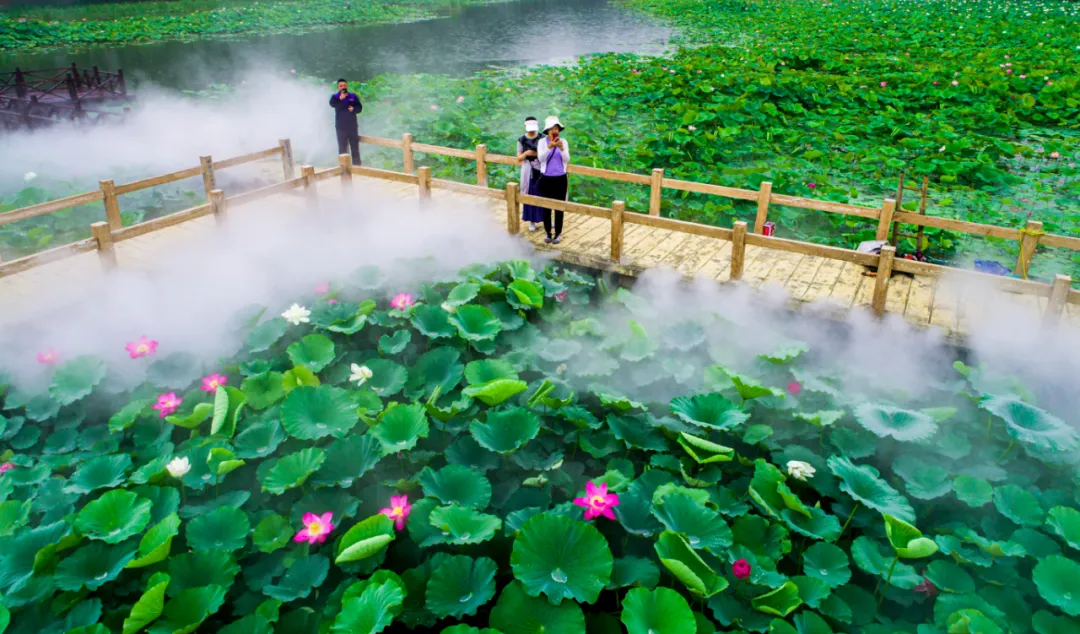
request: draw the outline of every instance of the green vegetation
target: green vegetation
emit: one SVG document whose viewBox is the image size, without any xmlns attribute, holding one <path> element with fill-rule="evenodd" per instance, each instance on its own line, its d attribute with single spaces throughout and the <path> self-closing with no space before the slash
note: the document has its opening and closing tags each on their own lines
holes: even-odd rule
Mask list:
<svg viewBox="0 0 1080 634">
<path fill-rule="evenodd" d="M 390 627 L 453 634 L 515 634 L 612 632 L 686 634 L 721 630 L 780 633 L 1025 632 L 1056 634 L 1077 629 L 1080 513 L 1076 496 L 1079 435 L 1074 426 L 1038 406 L 1034 393 L 1011 377 L 957 363 L 958 375 L 917 395 L 873 383 L 783 334 L 756 327 L 754 338 L 713 312 L 671 317 L 666 307 L 577 272 L 516 262 L 471 267 L 450 281 L 422 286 L 408 297 L 373 266 L 343 276 L 278 316 L 250 306 L 229 320 L 246 344 L 238 357 L 208 365 L 168 341 L 134 340 L 122 361 L 50 350 L 42 354 L 43 374 L 21 388 L 0 377 L 0 632 L 78 632 L 377 633 Z"/>
<path fill-rule="evenodd" d="M 175 0 L 177 1 L 95 4 L 70 7 L 24 7 L 0 8 L 0 51 L 64 47 L 87 44 L 126 44 L 160 40 L 271 33 L 331 26 L 402 22 L 433 17 L 451 7 L 469 4 L 475 0 L 317 0 L 303 1 Z"/>
<path fill-rule="evenodd" d="M 603 54 L 571 67 L 545 68 L 459 80 L 440 77 L 382 77 L 365 88 L 371 107 L 364 112 L 369 132 L 410 132 L 425 142 L 464 147 L 485 142 L 491 151 L 511 152 L 524 115 L 561 114 L 578 163 L 646 173 L 655 166 L 678 178 L 756 189 L 762 180 L 772 181 L 774 192 L 875 206 L 895 194 L 900 172 L 906 169 L 910 182 L 931 176 L 930 214 L 1016 227 L 1030 218 L 1042 221 L 1047 233 L 1080 234 L 1080 81 L 1075 62 L 1080 53 L 1080 7 L 1060 0 L 945 2 L 855 0 L 771 2 L 671 0 L 631 0 L 629 5 L 668 18 L 684 30 L 683 47 L 669 59 Z M 874 236 L 871 224 L 836 215 L 781 207 L 772 213 L 781 235 L 851 247 Z M 727 226 L 735 219 L 753 219 L 753 204 L 668 192 L 663 215 Z M 1016 244 L 927 230 L 929 255 L 966 264 L 978 256 L 1012 263 Z M 638 210 L 647 208 L 647 190 L 579 178 L 572 182 L 574 199 L 606 204 L 618 196 Z M 1065 271 L 1080 279 L 1080 255 L 1048 250 L 1036 257 L 1033 276 Z M 465 176 L 469 168 L 440 160 L 434 164 Z M 904 208 L 914 210 L 918 196 L 909 192 Z M 904 240 L 900 247 L 914 252 L 913 240 Z"/>
</svg>

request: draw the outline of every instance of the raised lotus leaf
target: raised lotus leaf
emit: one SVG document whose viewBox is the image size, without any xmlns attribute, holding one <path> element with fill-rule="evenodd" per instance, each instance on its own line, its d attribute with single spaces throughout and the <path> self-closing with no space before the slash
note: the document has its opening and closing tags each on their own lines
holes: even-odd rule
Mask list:
<svg viewBox="0 0 1080 634">
<path fill-rule="evenodd" d="M 1010 436 L 1039 450 L 1060 452 L 1075 449 L 1080 441 L 1080 432 L 1046 411 L 1013 397 L 993 396 L 982 399 L 980 404 L 982 408 L 1003 420 Z"/>
<path fill-rule="evenodd" d="M 554 514 L 542 513 L 528 520 L 516 537 L 511 557 L 511 566 L 516 577 L 530 596 L 547 595 L 553 604 L 558 605 L 566 598 L 587 603 L 596 602 L 600 592 L 611 580 L 613 558 L 603 535 L 592 525 Z"/>
<path fill-rule="evenodd" d="M 902 520 L 910 522 L 915 520 L 914 511 L 909 502 L 898 492 L 881 479 L 878 471 L 869 465 L 856 465 L 846 458 L 839 456 L 832 456 L 827 461 L 828 468 L 841 480 L 840 488 L 859 503 Z"/>
<path fill-rule="evenodd" d="M 672 589 L 660 587 L 653 590 L 642 588 L 631 589 L 623 600 L 623 607 L 621 621 L 626 626 L 628 634 L 653 634 L 660 632 L 675 634 L 695 634 L 698 630 L 692 610 L 684 597 Z"/>
</svg>

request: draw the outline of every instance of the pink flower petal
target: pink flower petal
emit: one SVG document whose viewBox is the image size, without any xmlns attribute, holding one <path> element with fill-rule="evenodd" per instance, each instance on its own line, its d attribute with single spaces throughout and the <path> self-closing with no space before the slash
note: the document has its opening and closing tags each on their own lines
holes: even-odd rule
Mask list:
<svg viewBox="0 0 1080 634">
<path fill-rule="evenodd" d="M 319 517 L 314 514 L 309 512 L 304 514 L 302 518 L 304 525 L 307 526 L 311 524 L 319 521 Z"/>
</svg>

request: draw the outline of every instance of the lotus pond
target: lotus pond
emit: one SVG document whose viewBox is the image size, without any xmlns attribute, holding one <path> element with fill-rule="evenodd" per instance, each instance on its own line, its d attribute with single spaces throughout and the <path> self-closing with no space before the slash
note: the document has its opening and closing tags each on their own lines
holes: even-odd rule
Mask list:
<svg viewBox="0 0 1080 634">
<path fill-rule="evenodd" d="M 1075 425 L 1040 407 L 1046 400 L 1038 389 L 961 362 L 917 394 L 868 381 L 780 331 L 754 332 L 713 312 L 672 316 L 640 295 L 580 271 L 514 261 L 466 268 L 452 281 L 395 289 L 380 270 L 369 266 L 274 309 L 253 305 L 232 316 L 239 353 L 209 364 L 146 331 L 104 358 L 41 350 L 38 375 L 4 379 L 0 447 L 0 631 L 104 633 L 432 631 L 453 634 L 610 632 L 692 634 L 720 631 L 892 633 L 1080 632 L 1078 434 Z"/>
</svg>

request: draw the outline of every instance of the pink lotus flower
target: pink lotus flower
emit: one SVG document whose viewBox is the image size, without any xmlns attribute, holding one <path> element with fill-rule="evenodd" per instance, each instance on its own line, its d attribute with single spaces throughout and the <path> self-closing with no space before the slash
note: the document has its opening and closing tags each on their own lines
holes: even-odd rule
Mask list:
<svg viewBox="0 0 1080 634">
<path fill-rule="evenodd" d="M 1055 151 L 1049 154 L 1049 158 L 1054 159 L 1059 159 L 1061 156 L 1059 152 Z"/>
<path fill-rule="evenodd" d="M 296 72 L 295 68 L 291 69 L 290 68 L 290 73 L 291 73 L 295 74 Z"/>
<path fill-rule="evenodd" d="M 160 411 L 159 418 L 164 418 L 174 413 L 181 404 L 183 399 L 178 397 L 174 392 L 169 392 L 158 396 L 158 402 L 151 408 Z"/>
<path fill-rule="evenodd" d="M 931 598 L 931 599 L 939 593 L 938 587 L 928 579 L 927 579 L 924 574 L 922 582 L 912 589 L 914 591 L 923 594 L 927 598 Z"/>
<path fill-rule="evenodd" d="M 411 293 L 398 293 L 390 302 L 391 307 L 399 310 L 403 310 L 415 304 L 415 302 Z"/>
<path fill-rule="evenodd" d="M 956 80 L 954 80 L 950 83 L 954 86 L 958 86 L 959 84 L 960 83 Z"/>
<path fill-rule="evenodd" d="M 561 302 L 565 301 L 568 297 L 568 291 L 560 291 L 562 292 L 555 293 L 554 296 L 557 301 Z"/>
<path fill-rule="evenodd" d="M 333 530 L 334 526 L 332 522 L 333 512 L 326 512 L 320 516 L 312 513 L 305 513 L 302 519 L 304 526 L 294 537 L 295 542 L 306 542 L 310 544 L 324 542 L 328 534 Z"/>
<path fill-rule="evenodd" d="M 1006 69 L 1006 74 L 1010 74 L 1012 73 L 1012 69 Z"/>
<path fill-rule="evenodd" d="M 6 462 L 0 465 L 0 475 L 12 469 L 16 468 L 16 465 L 10 462 Z"/>
<path fill-rule="evenodd" d="M 380 510 L 381 514 L 385 515 L 394 521 L 395 529 L 399 531 L 404 529 L 407 518 L 411 511 L 411 506 L 408 502 L 407 494 L 399 496 L 391 496 L 391 506 Z"/>
<path fill-rule="evenodd" d="M 330 286 L 328 282 L 323 282 L 315 286 L 313 290 L 317 293 L 324 294 L 329 291 Z"/>
<path fill-rule="evenodd" d="M 202 385 L 200 389 L 210 393 L 216 393 L 218 387 L 224 386 L 227 382 L 227 377 L 216 372 L 208 376 L 202 378 Z"/>
<path fill-rule="evenodd" d="M 809 182 L 805 185 L 810 189 L 812 190 L 816 189 L 817 185 L 817 184 L 813 182 Z"/>
<path fill-rule="evenodd" d="M 752 568 L 745 558 L 740 558 L 732 564 L 732 573 L 737 579 L 744 580 L 750 576 Z"/>
<path fill-rule="evenodd" d="M 797 381 L 790 381 L 787 386 L 787 393 L 796 396 L 801 392 L 802 388 L 801 384 Z"/>
<path fill-rule="evenodd" d="M 335 304 L 339 302 L 339 300 L 332 298 L 330 299 L 328 299 L 327 302 L 329 304 Z"/>
<path fill-rule="evenodd" d="M 465 98 L 464 96 L 458 96 L 456 100 L 457 103 L 461 103 L 464 102 Z"/>
<path fill-rule="evenodd" d="M 37 354 L 37 358 L 38 362 L 47 365 L 52 365 L 59 362 L 61 356 L 51 348 L 49 348 L 45 351 Z"/>
<path fill-rule="evenodd" d="M 934 85 L 938 85 L 939 82 L 937 81 L 933 81 L 932 84 Z"/>
<path fill-rule="evenodd" d="M 607 492 L 607 484 L 603 483 L 597 486 L 590 480 L 586 486 L 586 496 L 573 499 L 573 503 L 586 509 L 584 513 L 584 519 L 589 520 L 601 516 L 612 520 L 616 519 L 612 509 L 620 504 L 618 496 Z"/>
<path fill-rule="evenodd" d="M 128 343 L 125 348 L 129 354 L 131 359 L 135 359 L 155 354 L 158 343 L 157 341 L 148 339 L 146 336 L 141 336 L 137 341 Z"/>
<path fill-rule="evenodd" d="M 887 82 L 883 81 L 881 82 L 880 83 L 880 87 L 884 88 L 887 87 Z"/>
<path fill-rule="evenodd" d="M 433 111 L 438 110 L 438 106 L 433 104 L 430 107 L 431 111 L 432 109 Z"/>
</svg>

